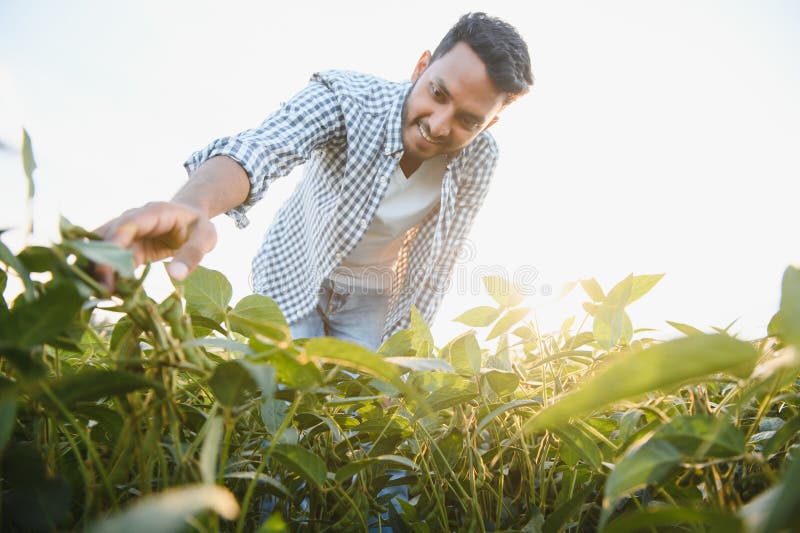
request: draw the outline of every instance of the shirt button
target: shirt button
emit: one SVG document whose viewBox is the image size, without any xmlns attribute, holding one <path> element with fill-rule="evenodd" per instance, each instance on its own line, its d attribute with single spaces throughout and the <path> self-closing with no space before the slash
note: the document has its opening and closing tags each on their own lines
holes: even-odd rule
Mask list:
<svg viewBox="0 0 800 533">
<path fill-rule="evenodd" d="M 360 224 L 362 227 L 366 227 L 368 223 L 366 219 L 364 218 L 363 217 L 360 221 Z"/>
<path fill-rule="evenodd" d="M 341 260 L 343 258 L 343 254 L 341 252 L 337 252 L 335 255 L 335 257 L 337 260 Z"/>
<path fill-rule="evenodd" d="M 382 184 L 386 184 L 388 180 L 389 179 L 385 176 L 381 176 L 383 177 L 380 177 L 379 182 Z"/>
</svg>

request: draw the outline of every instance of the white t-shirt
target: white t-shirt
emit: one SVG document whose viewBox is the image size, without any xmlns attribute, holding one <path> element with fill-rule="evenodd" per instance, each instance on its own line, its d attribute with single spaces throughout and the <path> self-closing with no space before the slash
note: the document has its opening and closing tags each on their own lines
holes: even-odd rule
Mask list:
<svg viewBox="0 0 800 533">
<path fill-rule="evenodd" d="M 349 288 L 360 288 L 372 290 L 389 290 L 393 281 L 395 265 L 402 245 L 405 232 L 420 222 L 441 199 L 441 188 L 446 165 L 445 155 L 425 160 L 411 176 L 406 177 L 399 165 L 394 172 L 384 197 L 362 239 L 350 253 L 332 273 L 330 279 L 339 285 Z"/>
</svg>

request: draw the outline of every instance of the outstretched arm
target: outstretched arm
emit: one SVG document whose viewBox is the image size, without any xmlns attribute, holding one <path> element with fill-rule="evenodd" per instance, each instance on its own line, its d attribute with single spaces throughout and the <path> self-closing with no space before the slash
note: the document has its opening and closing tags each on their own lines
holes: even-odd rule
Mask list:
<svg viewBox="0 0 800 533">
<path fill-rule="evenodd" d="M 142 207 L 130 210 L 100 227 L 96 232 L 105 239 L 132 251 L 136 265 L 173 257 L 173 261 L 166 268 L 172 279 L 182 280 L 197 266 L 204 255 L 213 249 L 216 243 L 216 230 L 209 219 L 243 203 L 249 194 L 250 183 L 246 172 L 238 163 L 227 157 L 220 156 L 210 158 L 197 168 L 186 183 L 169 202 L 151 202 Z M 110 292 L 114 290 L 114 277 L 112 268 L 104 265 L 97 265 L 96 276 Z"/>
<path fill-rule="evenodd" d="M 262 197 L 273 180 L 286 175 L 296 166 L 304 162 L 314 151 L 331 142 L 345 139 L 344 120 L 335 97 L 330 88 L 319 79 L 314 78 L 308 86 L 264 120 L 260 126 L 231 137 L 220 138 L 192 156 L 185 165 L 191 177 L 170 202 L 155 202 L 127 212 L 96 230 L 102 237 L 132 251 L 136 265 L 171 257 L 175 258 L 167 268 L 172 279 L 183 280 L 216 244 L 216 232 L 209 219 L 224 212 L 232 215 L 240 228 L 247 223 L 243 212 Z M 106 265 L 97 268 L 97 277 L 110 291 L 114 290 L 113 271 Z"/>
</svg>

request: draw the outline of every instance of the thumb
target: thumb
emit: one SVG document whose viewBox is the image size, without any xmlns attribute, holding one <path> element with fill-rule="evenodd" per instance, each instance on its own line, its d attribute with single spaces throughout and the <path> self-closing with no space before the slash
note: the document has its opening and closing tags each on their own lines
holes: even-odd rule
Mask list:
<svg viewBox="0 0 800 533">
<path fill-rule="evenodd" d="M 173 257 L 173 261 L 167 266 L 167 271 L 171 278 L 177 281 L 182 281 L 198 266 L 204 255 L 213 249 L 216 244 L 217 238 L 215 227 L 209 220 L 202 220 L 197 222 L 191 231 L 187 240 L 175 253 Z"/>
</svg>

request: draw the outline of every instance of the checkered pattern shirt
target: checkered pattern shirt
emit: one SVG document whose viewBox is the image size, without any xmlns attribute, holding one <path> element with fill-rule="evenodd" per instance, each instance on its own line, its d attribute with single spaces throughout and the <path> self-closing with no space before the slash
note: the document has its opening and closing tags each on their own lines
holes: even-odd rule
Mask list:
<svg viewBox="0 0 800 533">
<path fill-rule="evenodd" d="M 287 175 L 296 166 L 305 162 L 304 178 L 276 215 L 253 262 L 253 289 L 276 300 L 290 323 L 307 315 L 315 308 L 321 284 L 360 241 L 379 205 L 403 153 L 401 122 L 403 105 L 411 87 L 410 83 L 396 83 L 363 74 L 341 71 L 314 73 L 308 86 L 264 120 L 259 127 L 216 140 L 190 157 L 184 165 L 190 173 L 211 156 L 226 155 L 239 163 L 248 174 L 251 192 L 244 203 L 228 212 L 239 228 L 249 224 L 245 212 L 263 197 L 273 179 Z M 425 320 L 431 323 L 445 293 L 460 250 L 486 194 L 499 155 L 494 140 L 485 130 L 468 146 L 450 157 L 443 179 L 440 203 L 404 235 L 384 326 L 384 338 L 409 326 L 411 305 L 415 305 Z"/>
</svg>

